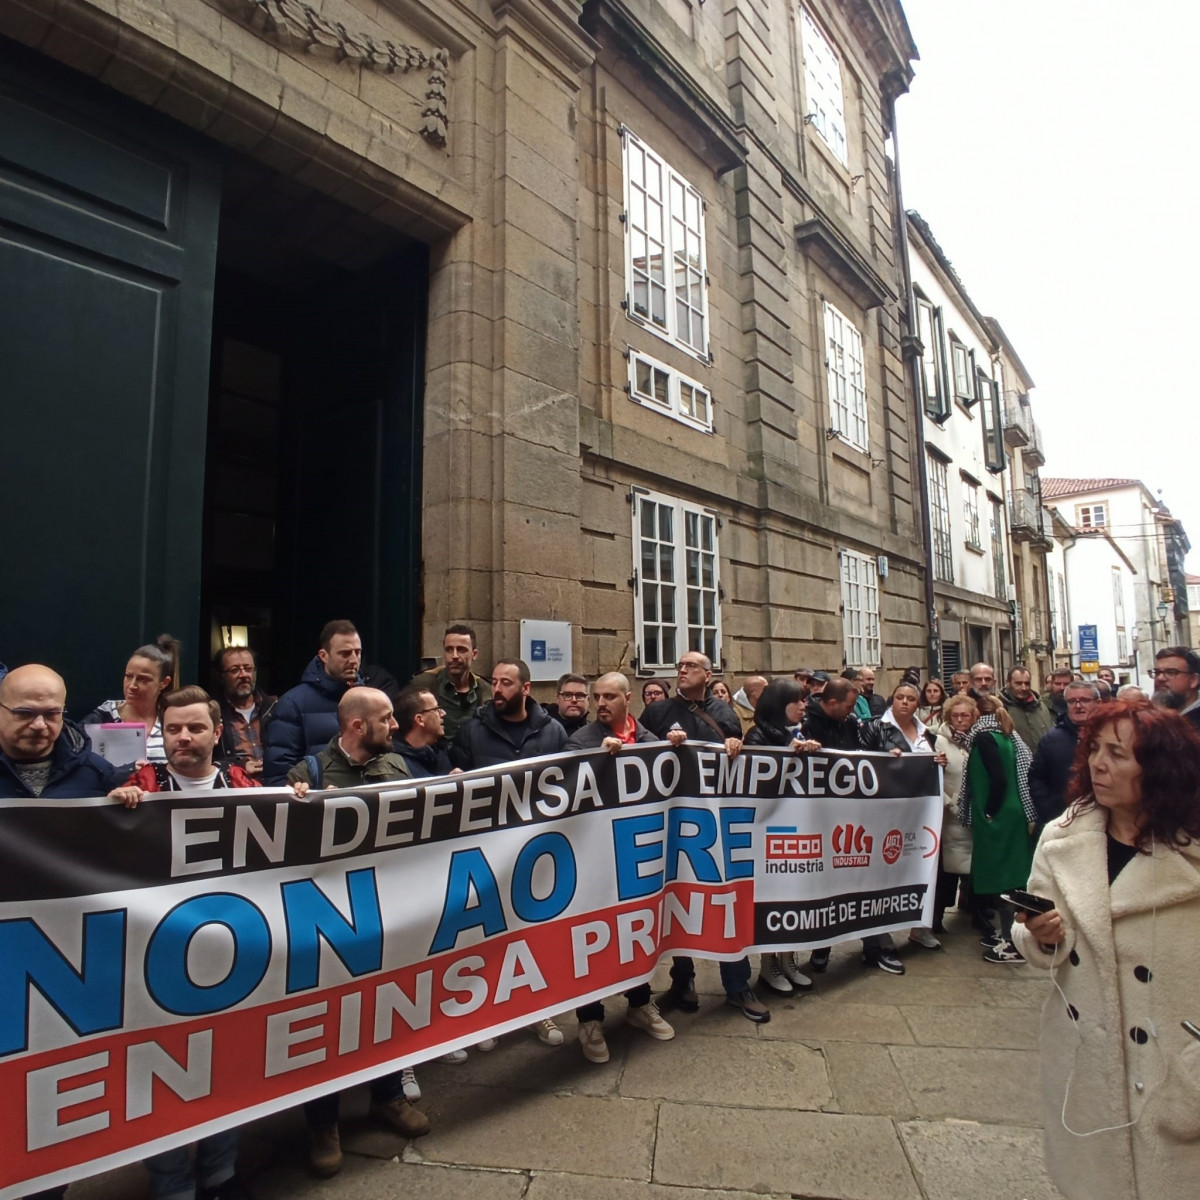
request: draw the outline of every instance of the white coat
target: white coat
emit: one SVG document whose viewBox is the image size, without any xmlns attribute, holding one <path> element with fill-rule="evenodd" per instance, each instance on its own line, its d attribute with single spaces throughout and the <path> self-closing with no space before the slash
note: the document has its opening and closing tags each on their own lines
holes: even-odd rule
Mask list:
<svg viewBox="0 0 1200 1200">
<path fill-rule="evenodd" d="M 942 867 L 948 874 L 970 876 L 973 841 L 971 830 L 962 824 L 958 815 L 958 797 L 968 756 L 963 748 L 953 741 L 948 732 L 937 732 L 935 751 L 946 755 L 946 765 L 943 769 Z"/>
<path fill-rule="evenodd" d="M 1200 844 L 1174 850 L 1158 844 L 1150 855 L 1138 854 L 1108 886 L 1105 811 L 1093 808 L 1067 823 L 1064 815 L 1044 830 L 1033 864 L 1028 890 L 1052 899 L 1061 914 L 1068 937 L 1053 955 L 1042 950 L 1021 924 L 1014 927 L 1016 946 L 1034 966 L 1053 969 L 1067 1002 L 1052 988 L 1042 1011 L 1040 1047 L 1047 1167 L 1066 1200 L 1193 1200 L 1200 1195 L 1200 1042 L 1180 1026 L 1185 1019 L 1200 1027 Z M 1064 1129 L 1064 1094 L 1066 1098 L 1065 1124 L 1077 1134 L 1134 1122 L 1131 1126 L 1080 1138 Z"/>
</svg>

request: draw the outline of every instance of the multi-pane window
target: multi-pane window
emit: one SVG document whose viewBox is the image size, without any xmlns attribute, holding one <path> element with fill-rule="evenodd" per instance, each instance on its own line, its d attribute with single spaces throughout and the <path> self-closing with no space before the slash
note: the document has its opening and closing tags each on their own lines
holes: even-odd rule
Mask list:
<svg viewBox="0 0 1200 1200">
<path fill-rule="evenodd" d="M 843 623 L 844 655 L 847 666 L 881 666 L 881 641 L 878 602 L 878 566 L 876 558 L 843 549 L 840 553 L 840 569 Z"/>
<path fill-rule="evenodd" d="M 994 595 L 1001 600 L 1007 599 L 1006 571 L 1006 563 L 1002 501 L 994 497 L 990 497 L 990 536 L 994 582 Z"/>
<path fill-rule="evenodd" d="M 672 671 L 682 652 L 697 651 L 720 663 L 719 557 L 717 519 L 713 512 L 666 496 L 637 490 L 634 495 L 635 601 L 635 632 L 639 672 Z"/>
<path fill-rule="evenodd" d="M 990 472 L 995 473 L 1003 472 L 1005 465 L 1005 454 L 1003 440 L 1003 422 L 1001 410 L 1001 394 L 998 385 L 981 370 L 977 369 L 976 382 L 976 390 L 983 416 L 983 433 L 985 465 Z"/>
<path fill-rule="evenodd" d="M 1077 526 L 1081 528 L 1101 528 L 1107 525 L 1106 504 L 1097 504 L 1077 506 Z"/>
<path fill-rule="evenodd" d="M 928 457 L 930 502 L 931 508 L 934 561 L 934 579 L 951 583 L 954 579 L 948 491 L 948 470 L 946 462 L 930 453 Z"/>
<path fill-rule="evenodd" d="M 966 543 L 974 548 L 982 549 L 980 521 L 979 494 L 979 484 L 964 474 L 961 478 L 963 494 L 963 506 Z"/>
<path fill-rule="evenodd" d="M 806 120 L 827 144 L 843 165 L 848 165 L 847 143 L 840 64 L 831 44 L 806 10 L 801 9 L 801 23 L 807 109 Z"/>
<path fill-rule="evenodd" d="M 950 408 L 944 358 L 944 327 L 941 307 L 936 308 L 923 298 L 917 298 L 918 333 L 922 346 L 922 374 L 924 411 L 933 421 L 942 421 L 949 416 Z"/>
<path fill-rule="evenodd" d="M 974 382 L 975 377 L 974 352 L 957 340 L 952 340 L 951 347 L 954 395 L 960 402 L 969 407 L 975 403 L 976 397 Z"/>
<path fill-rule="evenodd" d="M 704 237 L 704 204 L 700 193 L 628 129 L 623 131 L 625 178 L 625 207 L 628 313 L 655 331 L 701 357 L 708 356 L 706 259 Z"/>
<path fill-rule="evenodd" d="M 629 392 L 632 399 L 708 432 L 712 431 L 712 408 L 711 397 L 707 390 L 698 383 L 663 363 L 639 352 L 631 351 L 629 355 L 630 368 Z"/>
<path fill-rule="evenodd" d="M 824 304 L 826 344 L 826 363 L 829 394 L 831 427 L 852 445 L 864 451 L 869 449 L 863 346 L 862 335 L 850 320 L 827 300 Z"/>
</svg>

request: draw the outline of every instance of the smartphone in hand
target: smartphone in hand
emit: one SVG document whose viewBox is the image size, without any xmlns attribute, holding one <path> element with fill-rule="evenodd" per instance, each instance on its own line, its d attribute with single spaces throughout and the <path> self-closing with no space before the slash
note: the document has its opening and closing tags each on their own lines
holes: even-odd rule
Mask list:
<svg viewBox="0 0 1200 1200">
<path fill-rule="evenodd" d="M 1006 893 L 1002 893 L 1000 898 L 1015 909 L 1034 915 L 1050 912 L 1055 909 L 1054 901 L 1020 889 L 1014 889 Z"/>
</svg>

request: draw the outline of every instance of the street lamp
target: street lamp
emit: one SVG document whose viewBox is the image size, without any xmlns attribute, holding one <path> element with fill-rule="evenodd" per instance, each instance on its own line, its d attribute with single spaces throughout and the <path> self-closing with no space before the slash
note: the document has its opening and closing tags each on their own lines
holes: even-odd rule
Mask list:
<svg viewBox="0 0 1200 1200">
<path fill-rule="evenodd" d="M 1164 631 L 1166 626 L 1166 619 L 1169 611 L 1169 607 L 1166 602 L 1160 602 L 1157 607 L 1157 611 L 1159 618 L 1164 623 Z"/>
</svg>

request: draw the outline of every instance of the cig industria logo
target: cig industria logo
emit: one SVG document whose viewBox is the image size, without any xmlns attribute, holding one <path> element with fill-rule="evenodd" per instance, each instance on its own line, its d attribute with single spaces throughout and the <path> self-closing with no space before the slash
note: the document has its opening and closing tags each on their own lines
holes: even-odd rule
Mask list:
<svg viewBox="0 0 1200 1200">
<path fill-rule="evenodd" d="M 873 843 L 872 837 L 866 833 L 864 827 L 851 823 L 846 823 L 835 826 L 832 835 L 832 844 L 834 852 L 831 863 L 834 868 L 857 868 L 869 866 Z"/>
</svg>

